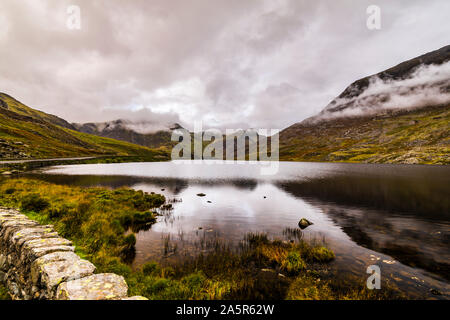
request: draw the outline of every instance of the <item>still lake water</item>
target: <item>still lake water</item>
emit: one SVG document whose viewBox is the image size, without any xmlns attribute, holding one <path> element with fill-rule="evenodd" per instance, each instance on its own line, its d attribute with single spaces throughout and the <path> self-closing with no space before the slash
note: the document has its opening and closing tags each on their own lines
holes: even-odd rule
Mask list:
<svg viewBox="0 0 450 320">
<path fill-rule="evenodd" d="M 192 255 L 207 249 L 209 243 L 219 239 L 237 245 L 248 232 L 265 232 L 272 238 L 291 240 L 293 236 L 291 231 L 298 228 L 298 221 L 303 217 L 315 223 L 303 231 L 303 239 L 311 241 L 324 241 L 336 253 L 336 259 L 330 266 L 339 275 L 350 274 L 365 282 L 367 266 L 375 264 L 380 266 L 382 279 L 396 285 L 412 298 L 427 298 L 450 299 L 450 215 L 449 204 L 450 182 L 450 166 L 383 165 L 281 162 L 278 173 L 272 176 L 261 175 L 260 165 L 250 164 L 215 164 L 199 161 L 190 164 L 174 162 L 73 165 L 52 167 L 31 175 L 51 182 L 74 185 L 119 187 L 126 186 L 143 191 L 161 193 L 168 199 L 176 199 L 172 212 L 165 212 L 150 229 L 137 234 L 135 266 L 151 260 L 159 261 L 176 257 Z M 431 294 L 432 289 L 438 290 L 442 295 Z M 205 193 L 206 197 L 198 197 L 198 193 Z"/>
</svg>

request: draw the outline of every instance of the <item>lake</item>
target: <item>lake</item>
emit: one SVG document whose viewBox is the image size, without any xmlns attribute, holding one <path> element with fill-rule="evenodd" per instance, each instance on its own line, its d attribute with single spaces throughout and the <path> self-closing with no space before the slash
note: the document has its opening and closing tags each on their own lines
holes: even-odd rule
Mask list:
<svg viewBox="0 0 450 320">
<path fill-rule="evenodd" d="M 217 241 L 224 241 L 237 246 L 248 232 L 263 232 L 274 238 L 290 241 L 300 237 L 308 241 L 325 242 L 336 253 L 336 259 L 330 266 L 337 276 L 352 275 L 364 283 L 369 275 L 366 271 L 369 265 L 380 265 L 382 279 L 397 286 L 412 298 L 424 297 L 446 299 L 450 298 L 450 249 L 450 213 L 449 206 L 450 166 L 389 165 L 281 162 L 278 173 L 271 176 L 261 175 L 260 165 L 247 163 L 235 164 L 216 164 L 206 161 L 196 161 L 191 163 L 171 162 L 73 165 L 52 167 L 28 175 L 55 183 L 86 186 L 130 187 L 139 190 L 164 194 L 173 204 L 173 210 L 162 212 L 156 224 L 137 233 L 135 267 L 152 260 L 163 262 L 204 252 Z M 297 222 L 303 217 L 315 223 L 300 233 Z"/>
</svg>

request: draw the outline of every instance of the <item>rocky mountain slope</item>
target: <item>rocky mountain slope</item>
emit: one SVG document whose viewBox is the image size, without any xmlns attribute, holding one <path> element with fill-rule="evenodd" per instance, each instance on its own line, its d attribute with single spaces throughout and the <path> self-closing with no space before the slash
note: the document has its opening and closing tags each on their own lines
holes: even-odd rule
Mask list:
<svg viewBox="0 0 450 320">
<path fill-rule="evenodd" d="M 126 142 L 100 137 L 75 131 L 73 126 L 63 119 L 28 107 L 7 94 L 0 93 L 0 160 L 15 159 L 39 158 L 74 157 L 98 155 L 117 155 L 126 156 L 130 155 L 149 156 L 167 155 L 167 151 L 161 150 L 156 151 L 148 148 Z"/>
<path fill-rule="evenodd" d="M 415 163 L 446 164 L 450 162 L 450 45 L 438 50 L 405 62 L 378 74 L 358 80 L 349 86 L 318 115 L 283 130 L 280 134 L 280 156 L 281 160 L 300 161 L 332 161 L 382 163 Z"/>
<path fill-rule="evenodd" d="M 157 148 L 163 146 L 169 146 L 173 143 L 171 141 L 172 131 L 182 127 L 178 124 L 163 125 L 146 121 L 143 121 L 138 123 L 127 120 L 120 119 L 114 121 L 99 123 L 89 123 L 81 124 L 75 123 L 71 125 L 76 129 L 81 132 L 92 134 L 98 136 L 110 138 L 133 143 L 136 144 L 153 148 Z"/>
<path fill-rule="evenodd" d="M 450 103 L 450 45 L 437 50 L 412 59 L 379 73 L 356 81 L 348 87 L 321 112 L 316 116 L 307 120 L 314 121 L 339 117 L 375 114 L 391 109 L 408 109 Z"/>
<path fill-rule="evenodd" d="M 450 164 L 450 45 L 440 49 L 407 61 L 377 74 L 358 80 L 350 85 L 319 114 L 283 130 L 280 134 L 280 159 L 286 161 L 322 161 L 345 162 Z M 100 123 L 71 124 L 62 119 L 28 107 L 8 95 L 0 93 L 0 159 L 98 155 L 144 155 L 156 152 L 146 147 L 161 148 L 158 152 L 166 157 L 175 142 L 171 141 L 172 131 L 182 127 L 177 124 L 163 125 L 146 120 L 139 123 L 123 120 Z M 223 137 L 212 144 L 223 144 L 224 155 L 228 152 Z M 245 146 L 247 152 L 255 141 L 246 141 Z M 210 143 L 202 142 L 203 149 Z"/>
</svg>

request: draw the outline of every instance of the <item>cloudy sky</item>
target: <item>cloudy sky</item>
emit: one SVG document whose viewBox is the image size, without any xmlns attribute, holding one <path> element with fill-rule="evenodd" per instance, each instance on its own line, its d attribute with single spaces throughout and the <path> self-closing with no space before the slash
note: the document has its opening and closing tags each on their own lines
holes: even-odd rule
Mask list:
<svg viewBox="0 0 450 320">
<path fill-rule="evenodd" d="M 449 44 L 450 24 L 448 19 L 450 0 L 378 0 L 338 1 L 264 0 L 70 0 L 0 0 L 0 92 L 8 93 L 29 106 L 60 116 L 72 122 L 90 122 L 123 118 L 169 122 L 178 121 L 191 128 L 195 121 L 203 120 L 204 124 L 225 128 L 283 128 L 317 113 L 352 82 L 362 77 L 381 71 L 398 63 Z M 381 7 L 381 30 L 369 30 L 366 25 L 368 6 L 373 4 Z M 67 28 L 67 8 L 73 4 L 81 8 L 81 30 Z"/>
</svg>

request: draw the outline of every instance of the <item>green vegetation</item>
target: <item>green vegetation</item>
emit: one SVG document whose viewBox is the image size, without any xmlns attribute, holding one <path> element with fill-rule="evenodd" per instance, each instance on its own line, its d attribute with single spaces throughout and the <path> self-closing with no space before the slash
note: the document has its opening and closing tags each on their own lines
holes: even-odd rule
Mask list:
<svg viewBox="0 0 450 320">
<path fill-rule="evenodd" d="M 444 164 L 450 164 L 450 150 L 448 146 L 450 141 L 450 110 L 447 105 L 406 111 L 393 111 L 380 115 L 368 117 L 341 118 L 312 124 L 296 124 L 280 132 L 280 160 L 287 161 L 352 162 L 377 163 Z M 170 159 L 170 149 L 173 144 L 168 141 L 167 133 L 159 140 L 148 145 L 164 145 L 156 150 L 126 142 L 79 132 L 63 119 L 29 108 L 8 95 L 0 93 L 0 159 L 13 159 L 53 158 L 70 157 L 99 156 L 112 162 L 116 159 L 131 158 L 135 157 L 147 161 L 164 161 Z M 202 145 L 204 149 L 210 142 L 203 141 Z M 212 143 L 223 143 L 222 139 Z"/>
<path fill-rule="evenodd" d="M 167 148 L 152 149 L 121 141 L 92 135 L 75 131 L 71 125 L 64 120 L 28 107 L 8 95 L 0 93 L 0 156 L 1 160 L 12 159 L 52 158 L 94 156 L 135 156 L 155 158 L 157 160 L 168 160 L 168 152 Z"/>
<path fill-rule="evenodd" d="M 286 161 L 353 162 L 376 163 L 438 164 L 450 164 L 450 109 L 448 105 L 439 107 L 429 107 L 424 109 L 389 113 L 384 115 L 368 117 L 340 118 L 310 125 L 304 124 L 297 124 L 280 132 L 280 159 Z"/>
<path fill-rule="evenodd" d="M 110 190 L 103 188 L 76 188 L 49 184 L 34 180 L 5 180 L 0 186 L 0 203 L 5 206 L 19 208 L 33 219 L 45 224 L 54 224 L 57 231 L 63 236 L 72 240 L 84 255 L 94 261 L 100 261 L 105 257 L 114 257 L 127 260 L 134 251 L 135 237 L 131 232 L 146 228 L 155 221 L 155 215 L 151 210 L 158 207 L 164 203 L 165 199 L 162 195 L 150 194 L 125 188 L 114 190 Z"/>
<path fill-rule="evenodd" d="M 11 298 L 5 286 L 3 286 L 0 282 L 0 300 L 10 300 Z"/>
<path fill-rule="evenodd" d="M 367 292 L 364 283 L 341 284 L 328 273 L 327 264 L 334 259 L 334 254 L 321 243 L 308 243 L 300 241 L 294 243 L 271 240 L 264 234 L 248 234 L 239 248 L 232 249 L 225 244 L 217 242 L 210 252 L 169 265 L 161 265 L 155 262 L 149 262 L 137 270 L 133 270 L 129 264 L 134 255 L 136 239 L 134 232 L 148 228 L 155 222 L 155 215 L 151 210 L 164 204 L 165 200 L 162 195 L 146 193 L 125 188 L 113 190 L 102 188 L 85 188 L 56 185 L 31 179 L 5 179 L 0 181 L 0 205 L 18 208 L 27 215 L 43 224 L 52 224 L 61 235 L 73 241 L 80 256 L 93 262 L 97 267 L 97 272 L 112 272 L 122 275 L 126 278 L 131 295 L 142 295 L 152 299 L 340 299 L 378 299 L 395 296 L 391 291 L 375 292 Z"/>
</svg>

